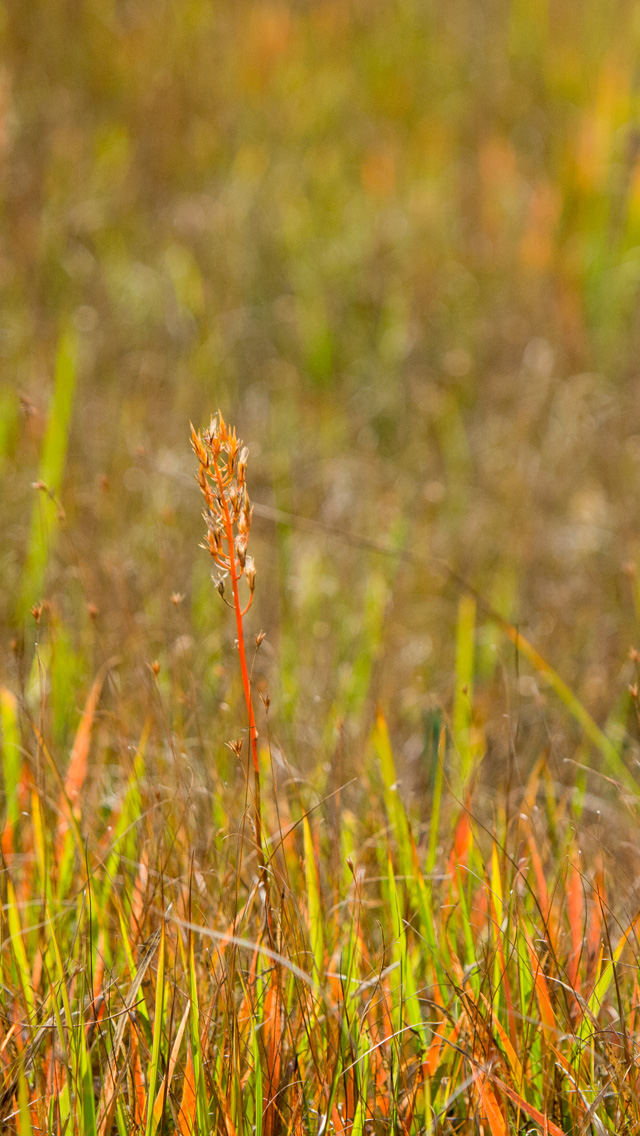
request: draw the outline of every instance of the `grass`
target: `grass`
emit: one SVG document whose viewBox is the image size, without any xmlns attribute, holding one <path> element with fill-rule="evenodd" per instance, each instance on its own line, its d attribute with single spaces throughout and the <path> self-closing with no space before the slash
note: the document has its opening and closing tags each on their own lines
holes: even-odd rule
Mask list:
<svg viewBox="0 0 640 1136">
<path fill-rule="evenodd" d="M 475 599 L 462 597 L 459 614 L 456 699 L 451 730 L 444 719 L 438 733 L 429 820 L 418 824 L 405 805 L 383 710 L 378 715 L 357 773 L 368 804 L 357 816 L 346 804 L 351 786 L 332 770 L 322 794 L 312 793 L 270 741 L 269 699 L 263 697 L 261 733 L 256 724 L 244 628 L 257 576 L 248 548 L 251 514 L 247 486 L 247 453 L 219 414 L 206 432 L 192 435 L 205 502 L 206 546 L 221 574 L 215 587 L 224 601 L 228 579 L 245 704 L 230 751 L 243 770 L 244 796 L 214 789 L 213 813 L 195 836 L 187 816 L 197 794 L 179 773 L 180 755 L 150 756 L 154 728 L 144 723 L 122 791 L 94 800 L 89 782 L 108 780 L 109 740 L 97 717 L 111 671 L 103 669 L 89 691 L 64 772 L 27 704 L 6 688 L 2 693 L 2 752 L 7 809 L 1 839 L 3 861 L 0 994 L 3 1128 L 20 1133 L 258 1133 L 450 1133 L 483 1130 L 494 1135 L 534 1128 L 546 1133 L 635 1132 L 640 1122 L 635 1047 L 638 1008 L 637 927 L 640 910 L 618 903 L 601 856 L 584 857 L 576 836 L 585 795 L 558 787 L 543 751 L 523 784 L 494 796 L 490 818 L 476 791 L 485 742 L 473 719 Z M 617 787 L 632 818 L 637 814 L 637 794 Z M 164 784 L 172 761 L 176 786 L 168 794 Z M 41 685 L 40 720 L 46 722 L 46 689 Z M 572 694 L 564 702 L 584 725 Z M 158 687 L 160 664 L 149 669 Z"/>
<path fill-rule="evenodd" d="M 0 157 L 3 173 L 0 311 L 0 1127 L 13 1132 L 318 1134 L 557 1132 L 572 1136 L 638 1132 L 638 893 L 640 550 L 637 521 L 640 409 L 637 375 L 640 220 L 636 3 L 505 3 L 327 0 L 47 1 L 47 5 L 7 3 L 0 18 Z M 250 460 L 220 415 L 188 445 L 186 424 L 206 421 L 213 405 L 242 430 Z"/>
</svg>

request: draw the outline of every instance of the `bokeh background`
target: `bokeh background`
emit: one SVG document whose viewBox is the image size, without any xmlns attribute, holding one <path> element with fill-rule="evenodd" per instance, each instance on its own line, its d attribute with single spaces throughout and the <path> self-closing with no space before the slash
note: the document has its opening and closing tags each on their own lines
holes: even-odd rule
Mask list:
<svg viewBox="0 0 640 1136">
<path fill-rule="evenodd" d="M 222 743 L 238 733 L 241 706 L 230 617 L 211 584 L 187 431 L 220 407 L 250 447 L 249 486 L 257 503 L 321 523 L 323 529 L 255 516 L 252 539 L 259 580 L 250 629 L 268 632 L 254 669 L 256 685 L 270 695 L 272 743 L 308 779 L 358 750 L 378 699 L 388 714 L 399 762 L 410 784 L 422 792 L 434 723 L 452 710 L 459 587 L 436 570 L 445 560 L 533 641 L 597 719 L 625 741 L 634 761 L 636 725 L 628 652 L 637 640 L 640 454 L 640 12 L 633 0 L 515 0 L 247 2 L 243 0 L 6 0 L 1 16 L 0 475 L 1 678 L 44 718 L 53 747 L 63 756 L 90 681 L 105 660 L 117 658 L 101 713 L 116 763 L 149 713 L 160 725 L 157 746 L 229 777 L 235 760 Z M 547 746 L 559 777 L 578 734 L 550 693 L 479 610 L 473 715 L 488 747 L 487 770 L 499 780 L 510 735 L 523 770 Z M 412 562 L 347 542 L 344 530 L 412 555 Z M 32 486 L 40 477 L 55 491 L 56 505 Z M 46 600 L 38 628 L 28 609 Z"/>
</svg>

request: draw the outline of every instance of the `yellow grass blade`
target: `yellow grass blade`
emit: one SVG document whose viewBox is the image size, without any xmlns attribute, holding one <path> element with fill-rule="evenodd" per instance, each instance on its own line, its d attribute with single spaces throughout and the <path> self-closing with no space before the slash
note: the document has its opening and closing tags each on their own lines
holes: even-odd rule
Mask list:
<svg viewBox="0 0 640 1136">
<path fill-rule="evenodd" d="M 14 836 L 19 814 L 19 787 L 22 761 L 18 717 L 18 704 L 15 695 L 4 686 L 0 691 L 0 725 L 2 733 L 2 762 L 5 808 L 5 819 L 2 837 L 2 849 L 6 856 L 12 850 Z"/>
<path fill-rule="evenodd" d="M 315 981 L 319 983 L 324 969 L 324 946 L 323 921 L 318 873 L 314 847 L 308 818 L 305 814 L 303 821 L 304 864 L 307 896 L 310 940 L 313 959 L 313 968 L 312 973 Z"/>
</svg>

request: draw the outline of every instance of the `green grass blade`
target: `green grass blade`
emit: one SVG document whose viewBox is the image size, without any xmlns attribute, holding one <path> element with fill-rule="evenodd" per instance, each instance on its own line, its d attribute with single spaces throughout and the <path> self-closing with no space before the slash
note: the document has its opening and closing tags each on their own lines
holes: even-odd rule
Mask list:
<svg viewBox="0 0 640 1136">
<path fill-rule="evenodd" d="M 408 947 L 407 936 L 401 912 L 400 896 L 390 855 L 388 858 L 388 880 L 392 925 L 394 931 L 393 956 L 400 964 L 400 979 L 396 989 L 394 1000 L 397 1015 L 393 1027 L 400 1032 L 406 1022 L 412 1026 L 425 1042 L 424 1030 L 412 959 Z"/>
<path fill-rule="evenodd" d="M 63 332 L 59 341 L 55 369 L 54 388 L 47 427 L 41 452 L 38 479 L 48 490 L 39 494 L 34 502 L 17 616 L 22 619 L 34 603 L 39 601 L 43 593 L 48 559 L 55 542 L 58 523 L 58 505 L 55 499 L 60 492 L 66 459 L 68 440 L 76 381 L 78 357 L 78 338 L 76 333 L 69 330 Z"/>
<path fill-rule="evenodd" d="M 82 1136 L 97 1136 L 97 1128 L 92 1066 L 85 1033 L 81 1022 L 77 1032 L 79 1044 L 79 1063 L 80 1083 L 79 1087 L 81 1100 Z"/>
<path fill-rule="evenodd" d="M 429 877 L 434 872 L 437 854 L 440 814 L 444 776 L 444 765 L 446 750 L 446 733 L 444 727 L 440 731 L 438 746 L 438 754 L 435 772 L 435 777 L 429 826 L 429 841 L 426 865 L 426 872 Z"/>
<path fill-rule="evenodd" d="M 35 1000 L 27 957 L 20 920 L 14 886 L 12 880 L 8 878 L 7 885 L 7 917 L 11 941 L 11 947 L 15 963 L 18 971 L 20 983 L 28 1015 L 32 1024 L 35 1020 Z"/>
<path fill-rule="evenodd" d="M 23 1061 L 21 1061 L 19 1070 L 18 1093 L 18 1130 L 19 1136 L 33 1136 L 29 1105 L 29 1089 Z"/>
<path fill-rule="evenodd" d="M 397 845 L 399 862 L 403 875 L 410 879 L 413 872 L 413 863 L 412 844 L 409 825 L 403 803 L 398 792 L 399 787 L 391 743 L 386 722 L 381 710 L 378 710 L 372 736 L 373 745 L 380 764 L 384 788 L 385 805 Z"/>
<path fill-rule="evenodd" d="M 462 792 L 473 767 L 473 753 L 471 741 L 471 721 L 473 696 L 476 602 L 472 595 L 466 593 L 461 596 L 458 607 L 458 616 L 456 646 L 456 679 L 453 718 L 453 729 L 454 739 L 460 758 L 460 788 Z"/>
<path fill-rule="evenodd" d="M 20 402 L 14 384 L 0 386 L 0 473 L 4 470 L 5 460 L 13 449 L 18 431 L 19 413 Z"/>
</svg>

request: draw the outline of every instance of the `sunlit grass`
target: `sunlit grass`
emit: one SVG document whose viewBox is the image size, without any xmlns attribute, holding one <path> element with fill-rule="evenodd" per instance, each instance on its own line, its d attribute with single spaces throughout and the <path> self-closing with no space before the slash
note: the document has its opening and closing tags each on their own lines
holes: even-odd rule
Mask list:
<svg viewBox="0 0 640 1136">
<path fill-rule="evenodd" d="M 356 774 L 368 805 L 359 818 L 340 804 L 350 785 L 330 782 L 316 800 L 254 725 L 249 675 L 245 706 L 249 724 L 229 746 L 246 770 L 244 796 L 218 789 L 213 813 L 220 827 L 203 842 L 214 854 L 213 864 L 189 831 L 180 782 L 174 795 L 159 797 L 149 760 L 150 724 L 144 725 L 125 788 L 91 808 L 89 780 L 101 777 L 109 741 L 95 742 L 96 716 L 108 672 L 99 673 L 87 697 L 64 774 L 34 718 L 7 688 L 2 693 L 2 752 L 7 806 L 1 840 L 4 863 L 0 989 L 3 1127 L 21 1133 L 245 1133 L 404 1133 L 488 1131 L 497 1136 L 533 1123 L 543 1132 L 634 1132 L 639 1117 L 635 1055 L 637 911 L 619 905 L 598 857 L 587 863 L 576 840 L 580 809 L 552 778 L 544 753 L 521 788 L 499 790 L 489 814 L 473 793 L 485 747 L 463 699 L 472 707 L 474 603 L 460 605 L 457 705 L 453 736 L 444 724 L 440 730 L 429 822 L 417 828 L 405 806 L 385 719 L 380 712 Z M 220 417 L 194 444 L 207 497 L 207 545 L 223 573 L 217 591 L 232 576 L 231 601 L 241 628 L 245 613 L 237 585 L 239 572 L 255 587 L 255 568 L 247 550 L 250 521 L 245 454 Z M 245 737 L 255 749 L 255 762 L 242 757 Z M 577 708 L 557 687 L 569 712 Z M 157 684 L 159 663 L 149 668 Z"/>
<path fill-rule="evenodd" d="M 359 0 L 133 0 L 7 5 L 0 21 L 0 157 L 3 179 L 0 267 L 0 759 L 0 1128 L 16 1132 L 351 1136 L 534 1132 L 580 1136 L 638 1132 L 638 650 L 640 611 L 638 324 L 640 213 L 636 4 L 494 4 Z M 207 552 L 185 423 L 205 420 L 221 404 L 251 445 L 251 553 L 245 459 L 221 418 L 194 440 L 205 498 Z"/>
</svg>

